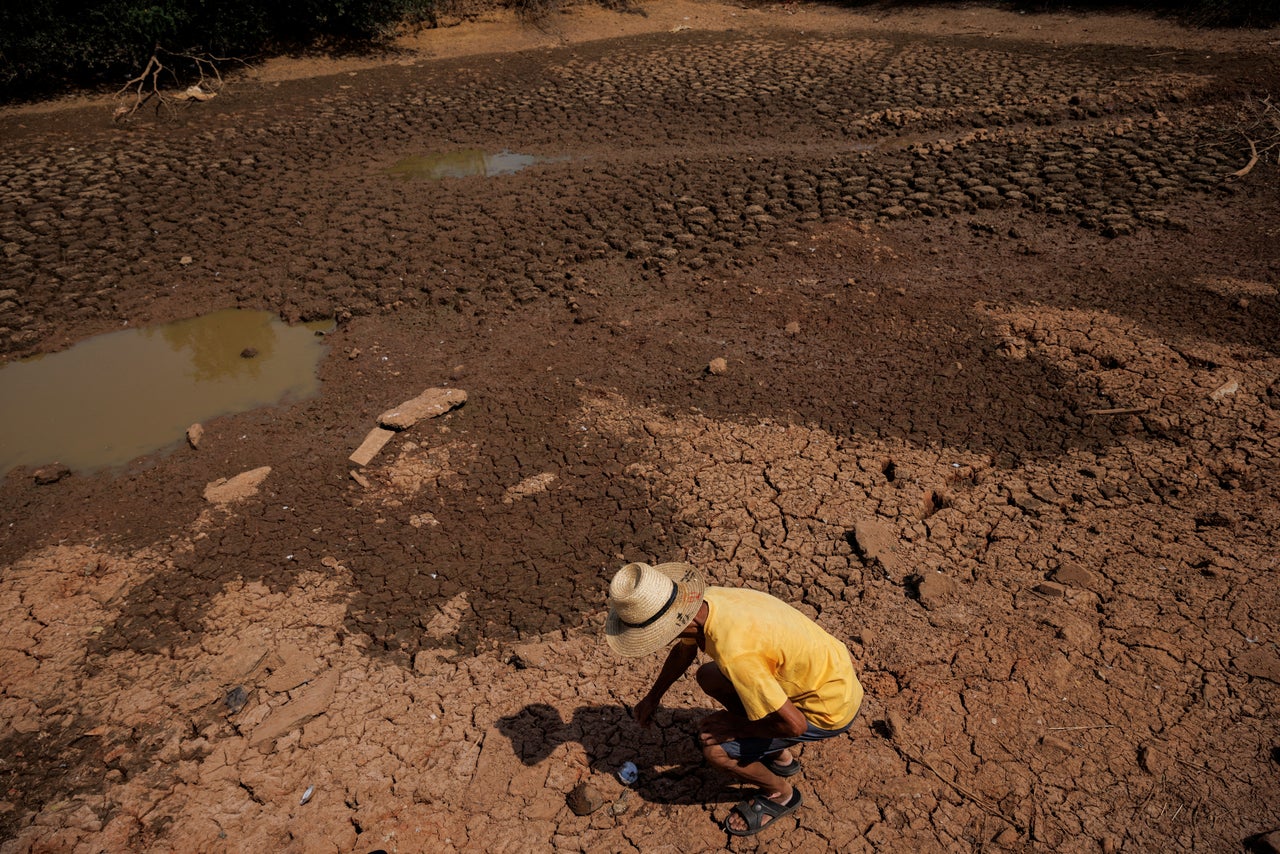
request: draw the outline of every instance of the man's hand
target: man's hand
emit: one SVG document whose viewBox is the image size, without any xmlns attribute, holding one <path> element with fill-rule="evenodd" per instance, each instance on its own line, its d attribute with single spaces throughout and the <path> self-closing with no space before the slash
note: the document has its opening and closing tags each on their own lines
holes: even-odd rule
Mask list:
<svg viewBox="0 0 1280 854">
<path fill-rule="evenodd" d="M 650 694 L 646 696 L 638 702 L 634 708 L 633 713 L 634 718 L 641 727 L 646 728 L 652 723 L 652 717 L 660 702 Z"/>
<path fill-rule="evenodd" d="M 718 711 L 702 719 L 699 728 L 699 741 L 704 745 L 712 745 L 743 738 L 787 738 L 799 736 L 807 730 L 808 722 L 802 713 L 788 700 L 783 707 L 759 720 L 752 721 L 726 711 Z"/>
</svg>

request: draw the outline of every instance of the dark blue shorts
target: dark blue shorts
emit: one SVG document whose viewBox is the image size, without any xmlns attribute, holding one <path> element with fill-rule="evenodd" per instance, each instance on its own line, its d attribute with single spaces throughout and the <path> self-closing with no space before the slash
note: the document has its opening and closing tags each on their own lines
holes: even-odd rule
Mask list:
<svg viewBox="0 0 1280 854">
<path fill-rule="evenodd" d="M 747 738 L 725 742 L 720 745 L 728 756 L 734 759 L 741 765 L 749 764 L 776 753 L 796 744 L 819 741 L 834 737 L 847 732 L 856 718 L 856 714 L 854 719 L 840 729 L 830 730 L 819 728 L 810 723 L 807 730 L 799 736 L 786 738 Z"/>
</svg>

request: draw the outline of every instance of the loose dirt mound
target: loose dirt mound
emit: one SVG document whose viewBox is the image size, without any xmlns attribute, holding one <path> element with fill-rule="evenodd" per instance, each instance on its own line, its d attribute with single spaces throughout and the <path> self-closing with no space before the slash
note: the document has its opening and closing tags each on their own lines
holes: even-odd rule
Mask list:
<svg viewBox="0 0 1280 854">
<path fill-rule="evenodd" d="M 297 317 L 338 316 L 317 399 L 206 422 L 201 442 L 111 471 L 40 482 L 21 469 L 0 483 L 0 775 L 0 850 L 718 851 L 726 842 L 714 821 L 741 796 L 701 765 L 687 733 L 708 703 L 681 682 L 649 731 L 627 717 L 659 665 L 611 658 L 600 639 L 605 581 L 624 560 L 693 560 L 717 582 L 762 588 L 790 600 L 851 644 L 868 696 L 851 735 L 805 755 L 804 809 L 761 838 L 765 850 L 1228 850 L 1275 827 L 1280 594 L 1273 583 L 1280 518 L 1280 316 L 1274 163 L 1228 181 L 1249 150 L 1232 126 L 1242 106 L 1280 84 L 1264 33 L 1194 35 L 1147 22 L 914 11 L 876 21 L 848 12 L 743 12 L 737 31 L 677 23 L 618 41 L 429 61 L 235 91 L 163 123 L 112 127 L 108 112 L 7 115 L 1 143 L 0 230 L 14 285 L 0 294 L 0 345 L 13 357 L 52 350 L 97 331 L 243 303 Z M 385 173 L 399 158 L 436 151 L 509 148 L 553 158 L 512 176 L 412 183 Z M 381 414 L 425 389 L 466 389 L 466 404 L 397 433 L 355 476 L 348 458 Z M 204 488 L 270 467 L 232 501 L 210 506 Z M 641 779 L 625 789 L 611 775 L 628 759 Z"/>
</svg>

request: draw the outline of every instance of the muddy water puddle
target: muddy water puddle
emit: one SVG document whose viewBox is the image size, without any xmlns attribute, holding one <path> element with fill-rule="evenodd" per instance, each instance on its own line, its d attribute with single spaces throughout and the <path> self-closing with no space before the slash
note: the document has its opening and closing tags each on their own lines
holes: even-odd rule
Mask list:
<svg viewBox="0 0 1280 854">
<path fill-rule="evenodd" d="M 412 156 L 401 159 L 388 169 L 389 174 L 405 179 L 420 180 L 437 180 L 449 178 L 480 177 L 491 177 L 514 174 L 536 164 L 562 162 L 569 158 L 521 154 L 504 150 L 496 153 L 490 153 L 477 148 Z"/>
<path fill-rule="evenodd" d="M 217 416 L 307 398 L 319 390 L 317 368 L 325 347 L 318 333 L 332 327 L 331 321 L 289 327 L 270 312 L 230 309 L 165 325 L 110 333 L 84 341 L 70 350 L 0 366 L 0 475 L 19 465 L 37 466 L 58 461 L 77 471 L 117 466 L 180 441 L 191 424 Z"/>
</svg>

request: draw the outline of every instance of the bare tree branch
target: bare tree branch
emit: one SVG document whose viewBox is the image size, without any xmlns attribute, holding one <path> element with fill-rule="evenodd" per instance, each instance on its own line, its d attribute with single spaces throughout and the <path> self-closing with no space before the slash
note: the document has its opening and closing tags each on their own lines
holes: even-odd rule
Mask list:
<svg viewBox="0 0 1280 854">
<path fill-rule="evenodd" d="M 206 101 L 216 97 L 226 84 L 219 69 L 222 65 L 233 61 L 249 67 L 243 60 L 206 54 L 172 53 L 157 45 L 142 72 L 130 80 L 116 93 L 117 104 L 112 119 L 119 121 L 130 119 L 147 103 L 154 101 L 157 115 L 163 110 L 174 111 L 178 102 Z M 187 69 L 186 79 L 195 81 L 183 89 L 177 68 L 179 64 Z M 166 90 L 162 84 L 162 79 L 171 79 L 173 88 Z"/>
</svg>

